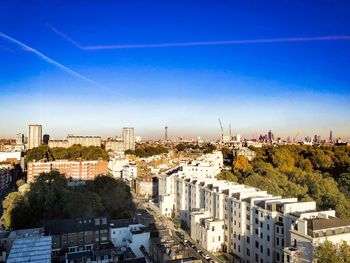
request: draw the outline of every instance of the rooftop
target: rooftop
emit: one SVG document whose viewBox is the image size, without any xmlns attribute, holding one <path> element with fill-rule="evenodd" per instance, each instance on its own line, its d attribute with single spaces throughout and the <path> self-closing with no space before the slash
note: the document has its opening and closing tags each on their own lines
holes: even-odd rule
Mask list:
<svg viewBox="0 0 350 263">
<path fill-rule="evenodd" d="M 35 237 L 20 239 L 15 240 L 11 249 L 7 262 L 11 263 L 26 262 L 44 263 L 51 262 L 51 256 L 52 236 L 46 236 L 44 237 Z"/>
<path fill-rule="evenodd" d="M 350 223 L 347 222 L 341 219 L 334 217 L 330 217 L 328 218 L 319 218 L 307 219 L 308 225 L 308 229 L 312 230 L 313 231 L 325 229 L 341 227 L 346 226 L 350 226 Z"/>
<path fill-rule="evenodd" d="M 65 233 L 70 233 L 95 230 L 108 228 L 108 220 L 105 218 L 90 218 L 88 219 L 64 219 L 50 220 L 46 222 L 44 227 L 46 236 L 47 235 L 57 235 Z"/>
</svg>

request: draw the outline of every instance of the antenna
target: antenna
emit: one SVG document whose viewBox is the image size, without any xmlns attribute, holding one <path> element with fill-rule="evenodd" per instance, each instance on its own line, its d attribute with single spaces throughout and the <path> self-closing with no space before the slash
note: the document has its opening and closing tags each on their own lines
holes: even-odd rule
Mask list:
<svg viewBox="0 0 350 263">
<path fill-rule="evenodd" d="M 221 118 L 218 118 L 222 133 L 221 136 L 221 142 L 223 142 L 223 138 L 224 132 L 221 120 L 219 119 Z"/>
<path fill-rule="evenodd" d="M 164 138 L 166 142 L 168 139 L 168 128 L 169 127 L 165 126 L 165 137 Z"/>
</svg>

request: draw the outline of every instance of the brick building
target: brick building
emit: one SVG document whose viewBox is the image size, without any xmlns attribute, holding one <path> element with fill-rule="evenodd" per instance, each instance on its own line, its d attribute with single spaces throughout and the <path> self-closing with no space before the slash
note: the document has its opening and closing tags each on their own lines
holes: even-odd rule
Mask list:
<svg viewBox="0 0 350 263">
<path fill-rule="evenodd" d="M 75 161 L 70 161 L 64 160 L 48 162 L 44 160 L 41 161 L 28 163 L 27 168 L 27 182 L 33 181 L 38 175 L 42 173 L 47 173 L 56 170 L 63 174 L 68 178 L 71 178 L 75 180 L 91 180 L 96 176 L 102 174 L 108 174 L 108 162 L 100 160 L 96 161 L 81 161 L 83 160 Z"/>
</svg>

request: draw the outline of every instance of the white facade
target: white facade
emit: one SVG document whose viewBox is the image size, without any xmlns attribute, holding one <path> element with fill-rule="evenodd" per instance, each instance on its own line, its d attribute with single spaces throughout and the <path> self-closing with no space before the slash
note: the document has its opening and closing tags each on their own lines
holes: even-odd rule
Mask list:
<svg viewBox="0 0 350 263">
<path fill-rule="evenodd" d="M 42 143 L 42 126 L 40 125 L 29 125 L 28 130 L 28 147 L 26 148 L 31 149 L 37 147 Z"/>
<path fill-rule="evenodd" d="M 335 217 L 335 211 L 332 210 L 328 211 L 293 214 L 294 223 L 290 227 L 291 246 L 284 249 L 284 262 L 305 262 L 309 263 L 313 262 L 314 256 L 314 247 L 322 243 L 327 240 L 336 243 L 344 241 L 350 244 L 350 224 L 347 222 Z"/>
<path fill-rule="evenodd" d="M 143 246 L 148 253 L 149 251 L 149 246 L 150 232 L 144 230 L 145 226 L 141 224 L 126 224 L 121 226 L 115 225 L 112 222 L 110 225 L 110 230 L 111 240 L 114 246 L 121 250 L 129 248 L 133 251 L 136 257 L 143 257 L 143 253 L 141 252 L 140 247 Z"/>
<path fill-rule="evenodd" d="M 293 234 L 290 230 L 298 219 L 294 214 L 301 214 L 316 213 L 316 202 L 298 202 L 297 198 L 283 198 L 269 194 L 256 188 L 230 182 L 215 179 L 215 172 L 219 172 L 220 162 L 215 159 L 211 165 L 202 165 L 204 161 L 195 161 L 161 175 L 159 179 L 159 205 L 161 213 L 166 216 L 178 219 L 191 230 L 191 237 L 207 250 L 213 252 L 221 250 L 239 257 L 246 263 L 251 262 L 266 263 L 283 262 L 286 247 L 290 247 L 294 239 Z M 213 159 L 213 156 L 204 156 L 203 159 Z M 337 239 L 342 237 L 337 234 Z"/>
<path fill-rule="evenodd" d="M 116 178 L 125 179 L 129 181 L 130 181 L 137 178 L 138 170 L 136 163 L 133 163 L 129 160 L 125 158 L 116 156 L 112 160 L 111 158 L 108 164 L 108 170 L 111 175 Z"/>
<path fill-rule="evenodd" d="M 0 162 L 5 162 L 3 161 L 14 159 L 18 161 L 21 161 L 21 155 L 22 155 L 21 151 L 16 151 L 18 152 L 0 152 Z"/>
</svg>

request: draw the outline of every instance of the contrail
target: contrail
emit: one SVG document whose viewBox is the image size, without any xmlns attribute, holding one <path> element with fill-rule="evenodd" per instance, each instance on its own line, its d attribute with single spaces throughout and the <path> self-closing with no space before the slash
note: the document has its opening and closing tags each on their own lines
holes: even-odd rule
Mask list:
<svg viewBox="0 0 350 263">
<path fill-rule="evenodd" d="M 331 41 L 350 40 L 350 35 L 319 36 L 309 37 L 297 37 L 279 38 L 257 39 L 236 40 L 216 41 L 183 42 L 168 43 L 148 44 L 135 44 L 113 45 L 83 46 L 71 38 L 54 27 L 48 24 L 48 26 L 51 30 L 78 48 L 82 50 L 97 50 L 120 49 L 131 49 L 154 48 L 177 47 L 204 46 L 221 45 L 237 45 L 248 44 L 271 43 L 280 43 L 299 42 L 322 41 Z"/>
<path fill-rule="evenodd" d="M 52 59 L 35 49 L 27 45 L 22 42 L 15 39 L 1 32 L 0 33 L 0 38 L 4 39 L 15 44 L 19 46 L 25 50 L 33 53 L 41 59 L 50 64 L 55 66 L 68 73 L 78 78 L 86 81 L 89 82 L 94 85 L 104 89 L 108 89 L 106 87 L 99 83 L 76 72 L 65 66 Z"/>
</svg>

